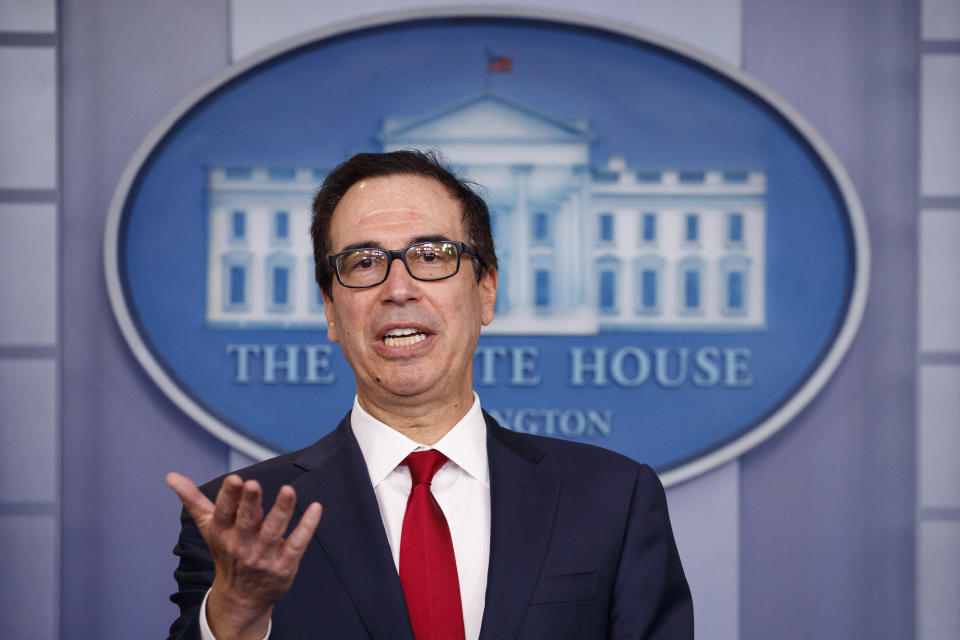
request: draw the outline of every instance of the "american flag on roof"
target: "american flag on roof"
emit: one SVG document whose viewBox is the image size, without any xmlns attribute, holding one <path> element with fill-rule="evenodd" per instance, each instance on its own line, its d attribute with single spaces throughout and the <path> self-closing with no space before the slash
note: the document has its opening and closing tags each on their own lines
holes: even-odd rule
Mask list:
<svg viewBox="0 0 960 640">
<path fill-rule="evenodd" d="M 512 72 L 513 66 L 513 57 L 495 54 L 488 48 L 486 49 L 487 69 L 487 73 L 505 73 Z"/>
</svg>

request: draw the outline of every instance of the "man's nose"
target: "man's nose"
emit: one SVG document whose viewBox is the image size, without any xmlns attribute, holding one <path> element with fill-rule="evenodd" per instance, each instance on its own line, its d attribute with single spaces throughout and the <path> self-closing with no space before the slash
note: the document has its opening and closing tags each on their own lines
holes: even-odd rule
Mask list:
<svg viewBox="0 0 960 640">
<path fill-rule="evenodd" d="M 381 286 L 385 301 L 400 302 L 405 302 L 418 299 L 420 295 L 420 282 L 412 277 L 401 259 L 397 258 L 391 262 L 388 276 Z"/>
</svg>

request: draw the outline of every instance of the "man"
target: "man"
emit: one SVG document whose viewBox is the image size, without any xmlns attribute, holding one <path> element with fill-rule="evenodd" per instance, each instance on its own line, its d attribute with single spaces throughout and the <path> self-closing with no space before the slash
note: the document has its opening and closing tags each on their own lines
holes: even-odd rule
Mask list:
<svg viewBox="0 0 960 640">
<path fill-rule="evenodd" d="M 170 631 L 174 638 L 415 638 L 651 638 L 677 640 L 692 638 L 692 603 L 670 527 L 663 489 L 651 469 L 604 449 L 507 431 L 481 410 L 472 388 L 472 363 L 481 328 L 492 320 L 498 280 L 489 216 L 483 200 L 426 154 L 405 151 L 355 156 L 329 174 L 314 202 L 313 238 L 317 272 L 326 307 L 329 340 L 339 343 L 356 377 L 355 406 L 334 431 L 310 447 L 253 466 L 198 489 L 186 477 L 170 473 L 168 482 L 184 503 L 175 600 L 182 612 Z M 274 504 L 266 517 L 260 504 Z"/>
</svg>

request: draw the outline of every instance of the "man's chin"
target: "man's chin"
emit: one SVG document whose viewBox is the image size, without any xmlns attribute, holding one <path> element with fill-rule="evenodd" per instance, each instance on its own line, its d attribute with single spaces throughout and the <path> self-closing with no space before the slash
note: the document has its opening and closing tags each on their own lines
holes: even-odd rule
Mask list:
<svg viewBox="0 0 960 640">
<path fill-rule="evenodd" d="M 428 395 L 436 394 L 439 380 L 433 379 L 426 379 L 420 375 L 393 375 L 389 377 L 387 373 L 382 373 L 374 381 L 373 387 L 369 390 L 377 395 L 390 397 L 398 400 L 424 398 Z"/>
<path fill-rule="evenodd" d="M 420 399 L 425 397 L 435 390 L 433 386 L 417 382 L 413 382 L 408 384 L 402 384 L 392 385 L 385 389 L 389 394 L 397 398 L 412 399 Z"/>
</svg>

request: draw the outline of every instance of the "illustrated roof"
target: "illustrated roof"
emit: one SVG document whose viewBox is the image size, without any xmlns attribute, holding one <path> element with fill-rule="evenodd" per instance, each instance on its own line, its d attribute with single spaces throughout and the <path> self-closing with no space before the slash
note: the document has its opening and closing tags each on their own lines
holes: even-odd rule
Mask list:
<svg viewBox="0 0 960 640">
<path fill-rule="evenodd" d="M 595 137 L 584 120 L 561 119 L 492 91 L 488 90 L 478 94 L 423 115 L 411 117 L 386 117 L 377 138 L 381 143 L 407 142 L 428 140 L 436 143 L 469 141 L 488 142 L 501 140 L 519 143 L 546 142 L 591 142 Z"/>
</svg>

